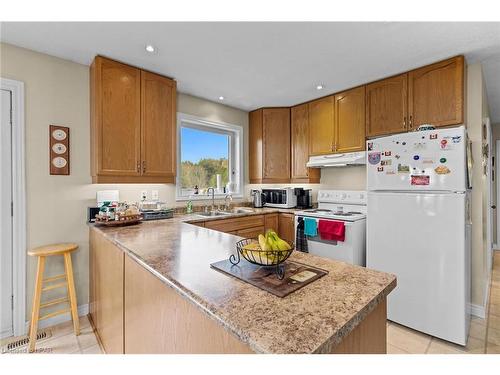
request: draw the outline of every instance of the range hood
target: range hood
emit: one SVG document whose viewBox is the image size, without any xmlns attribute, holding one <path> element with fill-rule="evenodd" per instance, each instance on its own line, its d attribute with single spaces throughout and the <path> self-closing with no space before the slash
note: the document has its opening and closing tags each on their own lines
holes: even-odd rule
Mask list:
<svg viewBox="0 0 500 375">
<path fill-rule="evenodd" d="M 362 152 L 345 153 L 316 156 L 310 157 L 306 165 L 308 167 L 313 168 L 336 167 L 340 167 L 350 165 L 362 165 L 366 164 L 366 152 L 362 151 Z"/>
</svg>

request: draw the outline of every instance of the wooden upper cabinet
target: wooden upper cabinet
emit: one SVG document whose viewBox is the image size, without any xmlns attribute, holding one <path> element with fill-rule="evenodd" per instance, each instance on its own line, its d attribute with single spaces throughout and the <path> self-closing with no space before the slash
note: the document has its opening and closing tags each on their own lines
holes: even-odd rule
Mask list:
<svg viewBox="0 0 500 375">
<path fill-rule="evenodd" d="M 93 175 L 134 176 L 140 176 L 139 164 L 140 164 L 141 86 L 140 70 L 121 63 L 100 57 L 96 57 L 91 67 L 91 93 L 92 97 L 94 130 L 93 135 Z"/>
<path fill-rule="evenodd" d="M 308 103 L 309 117 L 309 141 L 310 145 L 309 149 L 310 155 L 316 155 L 329 154 L 333 152 L 334 138 L 334 96 L 329 96 Z"/>
<path fill-rule="evenodd" d="M 307 103 L 290 108 L 291 110 L 291 182 L 319 183 L 320 180 L 321 170 L 317 168 L 307 168 L 306 164 L 309 158 L 309 107 Z"/>
<path fill-rule="evenodd" d="M 435 126 L 442 126 L 462 124 L 464 120 L 464 60 L 463 55 L 408 72 L 408 98 L 409 130 L 415 130 L 419 125 L 426 124 L 431 124 Z"/>
<path fill-rule="evenodd" d="M 263 148 L 262 115 L 263 110 L 260 109 L 249 113 L 249 177 L 250 183 L 260 183 L 262 179 L 262 152 Z"/>
<path fill-rule="evenodd" d="M 263 109 L 263 181 L 280 183 L 281 182 L 289 182 L 290 178 L 290 108 L 271 108 L 267 109 Z"/>
<path fill-rule="evenodd" d="M 143 176 L 158 176 L 173 179 L 176 171 L 176 85 L 175 81 L 153 73 L 142 71 L 141 76 L 142 103 L 141 151 L 142 161 L 141 168 Z"/>
<path fill-rule="evenodd" d="M 249 113 L 249 171 L 250 183 L 285 183 L 290 181 L 290 108 L 264 108 Z"/>
<path fill-rule="evenodd" d="M 171 183 L 175 181 L 176 163 L 176 81 L 97 55 L 92 64 L 90 70 L 91 138 L 91 175 L 94 183 Z"/>
<path fill-rule="evenodd" d="M 407 111 L 407 91 L 408 73 L 399 75 L 366 85 L 366 136 L 370 137 L 398 133 L 407 131 L 408 120 Z"/>
<path fill-rule="evenodd" d="M 335 132 L 334 152 L 350 152 L 361 151 L 365 149 L 365 86 L 361 86 L 335 95 L 334 126 Z"/>
</svg>

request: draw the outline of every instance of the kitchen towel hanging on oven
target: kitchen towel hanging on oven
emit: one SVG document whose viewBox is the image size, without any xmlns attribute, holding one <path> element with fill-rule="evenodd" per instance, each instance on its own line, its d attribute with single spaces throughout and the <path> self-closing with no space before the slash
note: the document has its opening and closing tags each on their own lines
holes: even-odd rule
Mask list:
<svg viewBox="0 0 500 375">
<path fill-rule="evenodd" d="M 326 240 L 345 241 L 345 227 L 344 222 L 339 221 L 325 220 L 319 220 L 318 225 L 318 231 L 322 240 Z"/>
</svg>

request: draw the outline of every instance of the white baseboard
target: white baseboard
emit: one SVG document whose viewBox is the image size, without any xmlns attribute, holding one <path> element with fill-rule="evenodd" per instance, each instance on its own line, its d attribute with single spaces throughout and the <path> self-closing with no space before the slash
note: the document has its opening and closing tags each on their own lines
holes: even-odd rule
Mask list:
<svg viewBox="0 0 500 375">
<path fill-rule="evenodd" d="M 486 318 L 486 310 L 484 306 L 473 304 L 471 304 L 470 307 L 471 315 L 475 316 L 479 318 L 484 319 Z"/>
<path fill-rule="evenodd" d="M 53 326 L 71 320 L 71 315 L 68 311 L 68 313 L 56 316 L 43 320 L 39 321 L 38 328 L 41 329 Z M 89 311 L 89 306 L 90 305 L 87 304 L 78 306 L 78 315 L 83 316 L 88 315 Z M 30 324 L 30 321 L 26 321 L 26 329 L 25 333 L 28 333 L 28 328 Z"/>
</svg>

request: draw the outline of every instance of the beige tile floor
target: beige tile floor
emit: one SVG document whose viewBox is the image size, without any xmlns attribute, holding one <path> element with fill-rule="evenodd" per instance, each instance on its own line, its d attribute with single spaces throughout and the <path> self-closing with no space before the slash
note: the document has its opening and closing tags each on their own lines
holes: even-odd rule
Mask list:
<svg viewBox="0 0 500 375">
<path fill-rule="evenodd" d="M 392 322 L 387 322 L 387 354 L 478 354 L 493 353 L 500 354 L 500 251 L 495 251 L 494 266 L 491 284 L 487 319 L 472 318 L 468 342 L 465 348 L 410 329 Z M 40 341 L 37 345 L 37 351 L 44 353 L 55 353 L 60 354 L 64 353 L 79 354 L 98 354 L 102 353 L 87 317 L 80 317 L 81 333 L 78 337 L 73 334 L 72 322 L 68 322 L 52 327 L 52 338 Z M 20 352 L 26 352 L 24 347 Z"/>
<path fill-rule="evenodd" d="M 80 336 L 75 336 L 73 332 L 73 326 L 71 321 L 66 322 L 49 328 L 53 335 L 50 338 L 38 341 L 36 347 L 36 353 L 41 354 L 102 354 L 95 335 L 88 319 L 86 315 L 80 318 Z M 13 351 L 13 353 L 27 353 L 27 347 L 25 346 Z"/>
</svg>

